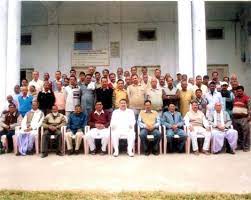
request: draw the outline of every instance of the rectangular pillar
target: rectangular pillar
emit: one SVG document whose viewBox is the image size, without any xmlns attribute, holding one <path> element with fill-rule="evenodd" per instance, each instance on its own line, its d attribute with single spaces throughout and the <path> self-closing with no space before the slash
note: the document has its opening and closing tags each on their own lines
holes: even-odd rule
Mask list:
<svg viewBox="0 0 251 200">
<path fill-rule="evenodd" d="M 206 54 L 207 56 L 206 49 L 206 34 L 205 13 L 205 4 L 204 0 L 192 0 L 192 12 L 193 42 L 193 59 L 194 71 L 194 75 L 206 75 L 207 73 L 207 59 Z"/>
<path fill-rule="evenodd" d="M 6 98 L 6 72 L 7 54 L 7 27 L 8 9 L 8 1 L 6 0 L 0 0 L 0 11 L 1 9 L 0 16 L 0 88 L 1 86 L 0 93 L 0 113 L 4 107 L 4 103 Z"/>
<path fill-rule="evenodd" d="M 7 48 L 7 64 L 6 75 L 8 84 L 6 86 L 6 91 L 7 95 L 10 94 L 14 94 L 13 90 L 15 85 L 20 83 L 20 46 L 21 24 L 21 0 L 10 0 L 12 1 L 8 1 L 8 27 Z"/>
<path fill-rule="evenodd" d="M 179 46 L 179 69 L 178 71 L 183 74 L 187 74 L 189 78 L 193 76 L 193 68 L 192 47 L 192 32 L 191 11 L 191 1 L 189 0 L 178 0 L 178 34 L 179 40 L 178 38 L 179 43 L 178 48 Z"/>
</svg>

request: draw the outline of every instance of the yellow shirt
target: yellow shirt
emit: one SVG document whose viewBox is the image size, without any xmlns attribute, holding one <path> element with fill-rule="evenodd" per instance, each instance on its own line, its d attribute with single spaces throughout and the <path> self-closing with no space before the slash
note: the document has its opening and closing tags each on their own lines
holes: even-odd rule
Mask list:
<svg viewBox="0 0 251 200">
<path fill-rule="evenodd" d="M 113 94 L 113 107 L 115 108 L 119 108 L 119 101 L 122 99 L 126 99 L 128 103 L 128 98 L 127 91 L 125 89 L 121 90 L 117 88 L 118 89 L 114 89 Z"/>
<path fill-rule="evenodd" d="M 194 98 L 193 93 L 193 91 L 189 90 L 185 91 L 181 90 L 179 91 L 180 93 L 180 111 L 183 117 L 184 117 L 187 112 L 189 111 L 190 107 L 190 103 L 193 98 Z"/>
<path fill-rule="evenodd" d="M 129 108 L 136 109 L 144 109 L 145 93 L 146 93 L 145 88 L 141 85 L 130 85 L 129 87 L 128 85 L 127 91 L 129 102 Z"/>
</svg>

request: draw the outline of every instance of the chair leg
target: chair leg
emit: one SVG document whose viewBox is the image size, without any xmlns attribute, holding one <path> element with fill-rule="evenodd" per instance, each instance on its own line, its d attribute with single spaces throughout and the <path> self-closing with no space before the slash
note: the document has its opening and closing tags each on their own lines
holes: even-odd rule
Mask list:
<svg viewBox="0 0 251 200">
<path fill-rule="evenodd" d="M 162 154 L 162 138 L 159 143 L 159 153 Z"/>
<path fill-rule="evenodd" d="M 108 155 L 109 155 L 111 154 L 110 149 L 111 151 L 110 144 L 111 146 L 110 142 L 111 144 L 110 140 L 111 140 L 109 136 L 108 141 L 107 147 L 108 151 Z"/>
<path fill-rule="evenodd" d="M 139 156 L 141 152 L 140 151 L 141 145 L 141 141 L 139 135 L 138 138 L 138 142 L 137 146 L 138 150 L 138 154 Z"/>
<path fill-rule="evenodd" d="M 14 153 L 17 154 L 17 148 L 18 150 L 17 143 L 17 136 L 15 135 L 12 136 L 13 142 Z"/>
<path fill-rule="evenodd" d="M 84 154 L 87 155 L 89 154 L 89 146 L 87 141 L 85 137 L 83 138 L 84 148 Z"/>
<path fill-rule="evenodd" d="M 164 153 L 166 156 L 167 152 L 167 139 L 165 135 L 164 137 Z"/>
<path fill-rule="evenodd" d="M 187 137 L 185 148 L 186 148 L 186 154 L 190 154 L 190 148 L 191 142 L 190 137 Z"/>
<path fill-rule="evenodd" d="M 37 156 L 39 153 L 39 143 L 38 139 L 39 141 L 39 137 L 37 134 L 35 137 L 35 148 Z"/>
</svg>

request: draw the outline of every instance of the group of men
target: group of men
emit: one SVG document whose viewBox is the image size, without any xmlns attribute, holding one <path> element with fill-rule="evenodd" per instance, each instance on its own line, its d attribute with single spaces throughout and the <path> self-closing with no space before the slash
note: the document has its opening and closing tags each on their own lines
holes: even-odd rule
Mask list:
<svg viewBox="0 0 251 200">
<path fill-rule="evenodd" d="M 34 150 L 39 148 L 39 131 L 42 132 L 41 143 L 41 156 L 45 158 L 48 154 L 48 145 L 52 135 L 56 142 L 58 155 L 63 155 L 63 146 L 66 141 L 67 154 L 79 154 L 81 143 L 86 140 L 91 154 L 96 154 L 97 150 L 95 139 L 101 139 L 101 154 L 106 154 L 110 137 L 114 156 L 119 156 L 119 139 L 127 139 L 127 154 L 133 157 L 135 150 L 136 131 L 139 127 L 139 138 L 145 155 L 153 154 L 158 155 L 163 131 L 165 135 L 169 152 L 184 152 L 184 147 L 191 138 L 193 153 L 198 155 L 200 151 L 197 138 L 205 138 L 201 152 L 205 154 L 221 152 L 225 143 L 227 153 L 234 154 L 236 149 L 250 151 L 250 136 L 249 125 L 251 110 L 250 98 L 244 93 L 244 87 L 239 84 L 236 75 L 229 77 L 224 77 L 223 81 L 219 81 L 218 72 L 213 72 L 211 82 L 208 76 L 196 76 L 195 80 L 186 77 L 188 75 L 178 73 L 175 82 L 169 73 L 162 77 L 160 69 L 156 69 L 153 76 L 149 75 L 146 67 L 142 67 L 142 72 L 138 76 L 137 67 L 132 67 L 130 71 L 123 71 L 123 68 L 118 68 L 116 73 L 111 73 L 106 69 L 101 72 L 95 72 L 95 67 L 90 66 L 87 73 L 81 72 L 78 77 L 74 68 L 70 72 L 69 77 L 59 71 L 55 71 L 55 80 L 51 81 L 48 73 L 44 73 L 44 80 L 39 80 L 39 72 L 34 71 L 32 81 L 22 80 L 21 87 L 17 84 L 14 88 L 14 95 L 7 95 L 7 102 L 1 115 L 0 126 L 1 145 L 0 149 L 10 152 L 17 147 L 17 155 L 33 154 Z M 88 125 L 91 129 L 84 129 Z M 66 127 L 64 132 L 62 127 Z"/>
</svg>

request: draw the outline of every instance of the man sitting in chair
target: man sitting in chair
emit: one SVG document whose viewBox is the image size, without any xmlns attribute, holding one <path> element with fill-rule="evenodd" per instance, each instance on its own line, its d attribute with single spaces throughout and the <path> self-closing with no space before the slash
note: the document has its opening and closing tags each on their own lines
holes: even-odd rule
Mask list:
<svg viewBox="0 0 251 200">
<path fill-rule="evenodd" d="M 173 146 L 173 140 L 175 137 L 179 138 L 178 151 L 180 153 L 183 151 L 185 143 L 187 136 L 183 129 L 184 123 L 180 112 L 176 112 L 175 110 L 176 106 L 175 105 L 171 103 L 168 107 L 168 111 L 164 112 L 162 116 L 162 124 L 166 129 L 166 133 L 168 148 L 171 153 L 174 151 Z M 164 152 L 166 150 L 165 148 Z"/>
<path fill-rule="evenodd" d="M 112 142 L 114 150 L 113 156 L 117 157 L 119 153 L 119 148 L 118 150 L 119 143 L 119 139 L 122 135 L 123 136 L 128 139 L 127 140 L 127 144 L 128 144 L 127 148 L 127 152 L 130 157 L 134 157 L 133 149 L 135 141 L 135 133 L 134 129 L 135 123 L 135 116 L 133 110 L 127 108 L 127 103 L 125 99 L 121 99 L 119 102 L 119 108 L 114 111 L 113 110 L 111 121 L 111 132 Z"/>
<path fill-rule="evenodd" d="M 208 116 L 208 119 L 210 124 L 213 128 L 212 129 L 212 152 L 215 153 L 219 153 L 222 149 L 224 142 L 225 137 L 226 139 L 226 149 L 227 153 L 234 154 L 235 154 L 235 150 L 237 146 L 238 132 L 232 128 L 231 129 L 232 122 L 228 113 L 228 112 L 222 110 L 222 106 L 221 103 L 217 102 L 216 104 L 215 102 L 215 111 Z"/>
<path fill-rule="evenodd" d="M 15 128 L 16 126 L 20 126 L 22 119 L 22 118 L 21 114 L 17 111 L 16 106 L 15 104 L 11 103 L 10 105 L 9 103 L 8 109 L 6 113 L 2 114 L 0 121 L 0 137 L 3 145 L 4 144 L 5 144 L 7 138 L 8 148 L 8 153 L 13 151 L 13 141 L 12 137 L 15 133 Z M 6 147 L 5 145 L 3 153 L 6 149 Z"/>
<path fill-rule="evenodd" d="M 102 102 L 98 101 L 95 105 L 95 111 L 90 113 L 88 124 L 89 125 L 91 129 L 87 132 L 85 136 L 90 147 L 90 153 L 95 156 L 96 152 L 95 139 L 97 138 L 101 139 L 101 145 L 102 143 L 101 151 L 101 155 L 103 155 L 106 153 L 106 149 L 108 142 L 110 133 L 108 128 L 110 123 L 110 114 L 107 112 L 103 110 L 103 107 Z"/>
<path fill-rule="evenodd" d="M 189 135 L 192 141 L 192 145 L 193 149 L 195 155 L 199 155 L 198 142 L 197 140 L 198 136 L 198 135 L 202 135 L 204 137 L 204 141 L 202 153 L 209 155 L 209 150 L 211 135 L 209 124 L 204 114 L 199 110 L 198 109 L 198 102 L 193 100 L 191 103 L 191 110 L 188 112 L 186 114 L 184 118 L 185 124 L 188 128 Z"/>
<path fill-rule="evenodd" d="M 38 132 L 41 125 L 43 121 L 44 117 L 44 113 L 40 110 L 38 108 L 39 104 L 37 101 L 33 101 L 32 104 L 32 110 L 26 113 L 21 123 L 21 129 L 17 136 L 18 151 L 17 155 L 24 155 L 28 154 L 29 155 L 33 154 L 33 148 L 36 137 L 38 137 Z"/>
<path fill-rule="evenodd" d="M 66 119 L 64 115 L 58 112 L 58 108 L 55 104 L 53 107 L 52 105 L 52 113 L 47 114 L 43 121 L 42 126 L 44 128 L 44 132 L 42 136 L 42 142 L 41 140 L 42 146 L 42 153 L 41 158 L 47 157 L 48 155 L 48 145 L 51 135 L 54 135 L 57 145 L 57 150 L 56 154 L 60 156 L 62 156 L 63 155 L 62 150 L 62 138 L 61 127 L 66 125 Z"/>
<path fill-rule="evenodd" d="M 153 137 L 153 149 L 152 153 L 155 155 L 158 155 L 159 153 L 159 144 L 161 137 L 161 135 L 159 131 L 160 120 L 158 112 L 154 110 L 152 110 L 152 105 L 150 100 L 146 100 L 144 104 L 145 106 L 145 110 L 141 110 L 139 114 L 138 120 L 138 124 L 140 128 L 141 129 L 139 134 L 144 151 L 145 155 L 149 155 L 150 153 L 149 148 L 148 135 L 152 135 Z"/>
<path fill-rule="evenodd" d="M 67 129 L 65 135 L 65 137 L 67 145 L 68 155 L 72 155 L 74 152 L 72 142 L 73 136 L 75 136 L 75 154 L 78 154 L 79 152 L 79 148 L 83 139 L 84 134 L 84 130 L 86 123 L 87 117 L 86 115 L 82 110 L 80 105 L 76 105 L 75 108 L 74 112 L 70 114 L 68 122 Z"/>
</svg>

